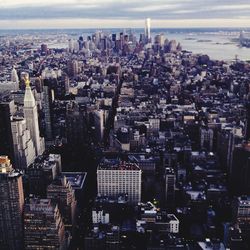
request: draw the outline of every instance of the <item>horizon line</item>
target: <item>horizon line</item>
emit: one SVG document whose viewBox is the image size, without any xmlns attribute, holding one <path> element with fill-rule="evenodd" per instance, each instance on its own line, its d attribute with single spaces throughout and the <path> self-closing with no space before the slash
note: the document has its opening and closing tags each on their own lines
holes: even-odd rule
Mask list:
<svg viewBox="0 0 250 250">
<path fill-rule="evenodd" d="M 144 29 L 144 27 L 101 27 L 93 27 L 89 28 L 83 27 L 84 28 L 76 27 L 65 27 L 67 28 L 59 27 L 51 27 L 43 28 L 39 27 L 35 28 L 14 28 L 16 29 L 10 28 L 6 28 L 0 27 L 0 30 L 10 31 L 27 30 L 73 30 L 71 29 L 80 30 L 99 30 L 118 29 L 129 29 L 133 30 Z M 231 27 L 227 26 L 221 27 L 205 27 L 207 26 L 202 27 L 198 26 L 188 27 L 182 26 L 184 27 L 179 26 L 181 27 L 151 27 L 151 30 L 168 29 L 172 30 L 181 29 L 224 29 L 232 29 L 230 30 L 239 29 L 250 29 L 250 26 L 246 27 L 241 26 L 237 27 Z"/>
</svg>

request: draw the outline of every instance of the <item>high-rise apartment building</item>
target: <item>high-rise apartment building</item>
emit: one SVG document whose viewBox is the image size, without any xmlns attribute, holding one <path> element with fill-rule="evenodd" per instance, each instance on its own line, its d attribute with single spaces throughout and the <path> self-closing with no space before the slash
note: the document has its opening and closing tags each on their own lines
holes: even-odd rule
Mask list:
<svg viewBox="0 0 250 250">
<path fill-rule="evenodd" d="M 58 249 L 60 250 L 65 249 L 65 234 L 64 225 L 58 207 L 52 204 L 50 199 L 30 199 L 29 203 L 25 205 L 24 214 L 24 241 L 25 249 Z"/>
<path fill-rule="evenodd" d="M 23 249 L 23 221 L 22 223 L 23 215 L 24 197 L 23 190 L 22 177 L 20 173 L 14 171 L 11 164 L 10 159 L 6 156 L 0 156 L 0 249 L 5 250 L 19 250 Z"/>
<path fill-rule="evenodd" d="M 137 164 L 131 163 L 121 162 L 117 164 L 102 163 L 98 166 L 97 175 L 98 195 L 112 197 L 117 198 L 118 196 L 126 194 L 128 197 L 128 201 L 135 204 L 141 201 L 141 175 L 142 173 L 140 169 Z"/>
<path fill-rule="evenodd" d="M 43 153 L 45 149 L 44 138 L 41 138 L 40 135 L 38 120 L 38 115 L 36 102 L 33 94 L 31 89 L 29 80 L 26 77 L 26 87 L 24 99 L 24 116 L 26 120 L 28 129 L 29 129 L 32 140 L 33 140 L 36 151 L 36 155 L 39 155 Z"/>
</svg>

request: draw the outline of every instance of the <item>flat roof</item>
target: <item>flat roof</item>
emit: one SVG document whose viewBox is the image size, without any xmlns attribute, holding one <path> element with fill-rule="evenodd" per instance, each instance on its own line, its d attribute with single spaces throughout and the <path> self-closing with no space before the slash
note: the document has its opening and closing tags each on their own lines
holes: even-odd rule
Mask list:
<svg viewBox="0 0 250 250">
<path fill-rule="evenodd" d="M 123 162 L 121 162 L 117 164 L 108 164 L 102 163 L 98 166 L 98 170 L 111 170 L 128 171 L 139 171 L 141 170 L 137 164 L 133 163 Z"/>
<path fill-rule="evenodd" d="M 61 174 L 66 177 L 67 180 L 71 185 L 73 189 L 82 189 L 86 179 L 87 173 L 88 172 L 62 172 Z"/>
</svg>

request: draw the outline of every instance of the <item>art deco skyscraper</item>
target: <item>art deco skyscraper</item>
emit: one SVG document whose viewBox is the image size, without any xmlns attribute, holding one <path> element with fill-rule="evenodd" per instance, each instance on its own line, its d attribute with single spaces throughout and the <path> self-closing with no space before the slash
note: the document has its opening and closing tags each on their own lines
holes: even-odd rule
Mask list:
<svg viewBox="0 0 250 250">
<path fill-rule="evenodd" d="M 41 155 L 44 151 L 44 138 L 41 138 L 40 135 L 38 120 L 38 115 L 36 103 L 35 99 L 30 86 L 30 82 L 28 78 L 26 78 L 26 87 L 24 99 L 24 116 L 26 120 L 27 124 L 27 128 L 28 128 L 36 150 L 36 155 Z"/>
<path fill-rule="evenodd" d="M 23 249 L 23 226 L 22 219 L 23 215 L 24 199 L 22 177 L 20 173 L 14 171 L 10 162 L 9 158 L 6 156 L 0 156 L 0 249 L 7 250 L 19 250 Z"/>
<path fill-rule="evenodd" d="M 151 36 L 151 30 L 150 32 L 151 26 L 151 19 L 149 18 L 147 18 L 145 22 L 145 35 L 147 42 L 150 42 Z"/>
</svg>

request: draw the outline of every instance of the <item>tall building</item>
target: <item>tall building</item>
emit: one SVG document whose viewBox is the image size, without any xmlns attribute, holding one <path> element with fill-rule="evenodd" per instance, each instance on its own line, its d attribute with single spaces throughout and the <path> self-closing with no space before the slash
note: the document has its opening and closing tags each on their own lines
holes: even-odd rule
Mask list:
<svg viewBox="0 0 250 250">
<path fill-rule="evenodd" d="M 26 250 L 31 249 L 65 249 L 65 234 L 64 225 L 58 207 L 52 204 L 50 199 L 31 199 L 29 203 L 25 205 L 24 214 L 24 244 Z"/>
<path fill-rule="evenodd" d="M 13 66 L 13 68 L 11 72 L 11 81 L 16 83 L 19 84 L 19 78 L 16 70 Z"/>
<path fill-rule="evenodd" d="M 94 121 L 96 132 L 97 139 L 98 141 L 102 141 L 103 140 L 105 127 L 108 116 L 108 111 L 106 110 L 101 109 L 99 110 L 94 111 Z"/>
<path fill-rule="evenodd" d="M 230 188 L 234 194 L 239 195 L 244 195 L 242 194 L 250 195 L 250 185 L 249 181 L 250 175 L 250 143 L 246 143 L 248 144 L 243 144 L 235 145 L 232 156 L 232 162 L 230 174 Z"/>
<path fill-rule="evenodd" d="M 208 151 L 212 151 L 213 149 L 214 134 L 213 129 L 209 128 L 200 128 L 200 142 L 201 148 L 206 148 Z"/>
<path fill-rule="evenodd" d="M 26 87 L 24 99 L 24 116 L 26 120 L 27 124 L 27 128 L 29 129 L 32 140 L 33 140 L 36 152 L 36 155 L 39 155 L 43 153 L 45 149 L 44 140 L 44 138 L 41 138 L 40 135 L 38 120 L 38 115 L 36 103 L 33 93 L 32 93 L 29 80 L 26 77 Z"/>
<path fill-rule="evenodd" d="M 76 207 L 77 201 L 76 203 L 75 193 L 70 183 L 67 179 L 66 176 L 61 176 L 63 177 L 59 177 L 50 184 L 47 189 L 47 198 L 50 199 L 57 204 L 59 209 L 62 216 L 65 227 L 65 230 L 68 230 L 73 234 L 75 228 L 76 212 Z"/>
<path fill-rule="evenodd" d="M 34 145 L 31 136 L 30 132 L 27 128 L 26 120 L 21 117 L 13 117 L 12 121 L 11 122 L 11 127 L 13 142 L 14 155 L 15 163 L 15 167 L 19 169 L 24 169 L 34 162 L 36 155 L 36 153 Z"/>
<path fill-rule="evenodd" d="M 48 48 L 47 44 L 41 44 L 41 55 L 47 55 L 48 53 Z"/>
<path fill-rule="evenodd" d="M 78 61 L 76 60 L 69 60 L 67 64 L 67 69 L 69 76 L 76 77 L 79 72 L 79 68 Z"/>
<path fill-rule="evenodd" d="M 97 171 L 97 177 L 98 195 L 112 197 L 117 198 L 118 196 L 126 194 L 128 197 L 128 202 L 136 204 L 141 201 L 141 175 L 142 173 L 140 169 L 137 164 L 131 163 L 121 162 L 117 164 L 112 164 L 104 162 L 99 165 Z"/>
<path fill-rule="evenodd" d="M 168 207 L 172 207 L 174 205 L 175 197 L 175 188 L 176 176 L 174 170 L 170 168 L 166 168 L 165 176 L 166 192 L 166 206 Z"/>
<path fill-rule="evenodd" d="M 52 123 L 52 114 L 53 108 L 52 110 L 52 105 L 54 101 L 55 95 L 55 90 L 58 84 L 58 82 L 57 78 L 53 77 L 48 77 L 46 75 L 43 81 L 44 84 L 43 89 L 43 107 L 44 116 L 45 126 L 45 136 L 47 140 L 52 140 L 53 136 Z"/>
<path fill-rule="evenodd" d="M 29 189 L 29 193 L 36 196 L 37 197 L 46 198 L 47 196 L 47 187 L 52 181 L 56 179 L 57 176 L 61 174 L 61 159 L 60 155 L 52 154 L 48 156 L 44 155 L 36 158 L 35 162 L 28 167 L 25 171 L 26 176 Z"/>
<path fill-rule="evenodd" d="M 87 136 L 87 125 L 84 110 L 83 111 L 77 102 L 69 102 L 66 107 L 66 129 L 67 141 L 71 148 L 76 151 L 77 150 L 81 149 L 82 146 L 86 140 Z"/>
<path fill-rule="evenodd" d="M 11 115 L 15 112 L 15 108 L 14 101 L 9 99 L 4 100 L 0 101 L 0 118 L 1 116 L 0 123 L 0 153 L 8 156 L 14 161 L 14 152 L 12 135 L 11 126 Z"/>
<path fill-rule="evenodd" d="M 22 177 L 20 173 L 14 171 L 11 164 L 10 159 L 6 156 L 0 156 L 0 248 L 3 250 L 19 250 L 23 249 L 23 223 L 22 221 L 23 217 L 24 195 L 23 190 Z"/>
<path fill-rule="evenodd" d="M 147 42 L 150 42 L 151 38 L 151 19 L 149 18 L 147 18 L 145 22 L 145 35 Z"/>
</svg>

